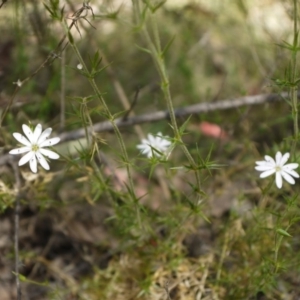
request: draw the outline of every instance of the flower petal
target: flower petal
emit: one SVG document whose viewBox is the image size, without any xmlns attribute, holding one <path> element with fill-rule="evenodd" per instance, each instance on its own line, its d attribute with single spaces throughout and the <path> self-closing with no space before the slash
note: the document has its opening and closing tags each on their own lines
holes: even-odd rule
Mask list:
<svg viewBox="0 0 300 300">
<path fill-rule="evenodd" d="M 279 165 L 277 166 L 281 165 L 282 155 L 280 151 L 278 151 L 275 156 L 276 165 Z"/>
<path fill-rule="evenodd" d="M 25 124 L 23 124 L 22 127 L 24 133 L 28 139 L 31 144 L 34 142 L 33 136 L 34 137 L 32 130 Z"/>
<path fill-rule="evenodd" d="M 15 149 L 14 149 L 8 152 L 11 154 L 21 154 L 32 150 L 31 149 L 30 147 L 23 147 Z"/>
<path fill-rule="evenodd" d="M 297 163 L 291 163 L 286 165 L 282 168 L 287 169 L 289 169 L 290 170 L 298 168 L 299 164 Z"/>
<path fill-rule="evenodd" d="M 282 185 L 282 179 L 281 172 L 276 172 L 276 184 L 279 189 L 281 189 Z"/>
<path fill-rule="evenodd" d="M 160 157 L 164 154 L 162 152 L 164 151 L 162 149 L 158 149 L 153 147 L 151 147 L 151 151 L 152 155 L 153 157 L 153 155 L 157 157 Z"/>
<path fill-rule="evenodd" d="M 33 173 L 37 173 L 37 162 L 36 157 L 37 156 L 33 155 L 29 162 L 30 164 L 30 168 Z"/>
<path fill-rule="evenodd" d="M 55 138 L 48 139 L 48 140 L 46 139 L 45 141 L 40 144 L 39 143 L 39 147 L 46 147 L 54 145 L 58 143 L 59 143 L 60 139 L 59 137 L 55 137 Z"/>
<path fill-rule="evenodd" d="M 289 153 L 285 153 L 282 157 L 281 160 L 280 165 L 283 166 L 285 165 L 288 160 L 290 156 L 290 154 Z"/>
<path fill-rule="evenodd" d="M 271 163 L 265 162 L 261 164 L 259 164 L 255 167 L 259 167 L 264 166 L 270 168 L 274 168 L 277 166 Z"/>
<path fill-rule="evenodd" d="M 13 133 L 14 138 L 19 142 L 24 145 L 30 147 L 31 147 L 31 145 L 30 141 L 27 140 L 26 137 L 19 133 Z"/>
<path fill-rule="evenodd" d="M 265 160 L 263 161 L 256 161 L 255 163 L 258 165 L 262 165 L 267 163 Z"/>
<path fill-rule="evenodd" d="M 56 153 L 50 150 L 42 148 L 41 149 L 40 147 L 39 152 L 45 156 L 50 158 L 51 159 L 58 159 L 60 156 Z"/>
<path fill-rule="evenodd" d="M 147 139 L 142 139 L 142 143 L 138 145 L 137 144 L 137 148 L 141 150 L 141 153 L 147 155 L 148 159 L 154 156 L 159 157 L 166 154 L 172 144 L 169 140 L 167 140 L 168 136 L 163 136 L 161 132 L 159 132 L 155 135 L 149 134 L 147 135 Z"/>
<path fill-rule="evenodd" d="M 40 136 L 37 142 L 39 145 L 45 141 L 50 135 L 52 131 L 52 128 L 48 128 L 44 130 Z"/>
<path fill-rule="evenodd" d="M 42 128 L 41 124 L 37 124 L 33 133 L 33 138 L 32 142 L 34 143 L 38 143 L 37 142 L 42 132 Z"/>
<path fill-rule="evenodd" d="M 275 169 L 270 169 L 272 170 L 268 170 L 260 174 L 260 178 L 264 178 L 269 176 L 275 173 L 276 172 Z"/>
<path fill-rule="evenodd" d="M 141 145 L 137 145 L 137 147 L 141 152 L 143 154 L 147 154 L 145 153 L 151 152 L 151 147 L 150 149 L 149 145 L 145 145 L 139 144 Z"/>
<path fill-rule="evenodd" d="M 150 144 L 151 144 L 151 145 L 156 143 L 156 139 L 152 134 L 148 134 L 148 139 L 147 143 Z"/>
<path fill-rule="evenodd" d="M 262 166 L 255 166 L 255 169 L 258 171 L 265 171 L 269 170 L 274 169 L 274 166 L 264 165 L 260 165 Z"/>
<path fill-rule="evenodd" d="M 285 165 L 282 170 L 282 171 L 287 173 L 292 176 L 296 178 L 299 178 L 300 177 L 298 173 L 296 171 L 285 168 Z"/>
<path fill-rule="evenodd" d="M 148 152 L 147 154 L 147 158 L 152 158 L 153 157 L 153 153 L 152 152 Z"/>
<path fill-rule="evenodd" d="M 281 174 L 284 179 L 289 183 L 291 184 L 295 184 L 295 182 L 294 178 L 287 173 L 283 171 L 281 171 Z"/>
<path fill-rule="evenodd" d="M 160 133 L 157 134 L 157 138 L 158 140 L 160 145 L 170 145 L 171 143 L 168 139 L 169 137 L 168 136 L 164 136 Z"/>
<path fill-rule="evenodd" d="M 30 159 L 34 156 L 34 152 L 32 151 L 29 152 L 21 158 L 18 164 L 20 165 L 18 166 L 21 166 L 25 164 L 29 161 L 30 161 Z"/>
<path fill-rule="evenodd" d="M 267 155 L 265 155 L 265 161 L 269 163 L 273 163 L 271 164 L 275 165 L 275 160 L 271 157 Z"/>
<path fill-rule="evenodd" d="M 45 170 L 49 170 L 50 168 L 49 164 L 48 163 L 42 154 L 38 151 L 36 154 L 37 159 L 38 161 Z"/>
<path fill-rule="evenodd" d="M 144 149 L 149 147 L 149 146 L 144 144 L 140 144 L 136 146 L 138 149 Z"/>
<path fill-rule="evenodd" d="M 167 140 L 162 140 L 160 144 L 162 148 L 163 147 L 168 148 L 171 144 L 171 142 Z"/>
</svg>

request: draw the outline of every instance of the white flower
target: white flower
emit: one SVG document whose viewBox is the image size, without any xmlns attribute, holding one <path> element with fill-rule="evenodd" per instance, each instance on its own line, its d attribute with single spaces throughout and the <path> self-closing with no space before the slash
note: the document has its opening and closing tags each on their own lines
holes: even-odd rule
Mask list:
<svg viewBox="0 0 300 300">
<path fill-rule="evenodd" d="M 13 82 L 13 84 L 15 84 L 19 87 L 21 87 L 23 83 L 19 78 L 17 81 L 18 82 Z"/>
<path fill-rule="evenodd" d="M 148 139 L 142 139 L 142 143 L 138 145 L 137 144 L 137 148 L 141 150 L 141 153 L 147 155 L 148 159 L 154 156 L 159 157 L 163 155 L 168 156 L 169 153 L 170 155 L 170 148 L 171 142 L 165 138 L 169 138 L 166 136 L 164 137 L 160 131 L 156 136 L 151 135 L 153 134 L 148 134 Z"/>
<path fill-rule="evenodd" d="M 81 70 L 83 68 L 82 64 L 78 63 L 80 64 L 77 64 L 77 69 Z"/>
<path fill-rule="evenodd" d="M 271 157 L 267 155 L 265 156 L 265 160 L 263 161 L 258 161 L 256 162 L 257 166 L 254 168 L 258 171 L 262 171 L 261 175 L 260 173 L 260 178 L 264 178 L 271 175 L 275 173 L 276 180 L 276 184 L 279 189 L 282 187 L 282 176 L 288 183 L 293 184 L 295 184 L 295 181 L 293 177 L 298 178 L 299 178 L 299 174 L 293 170 L 297 168 L 298 168 L 299 164 L 298 163 L 294 163 L 286 164 L 291 154 L 287 153 L 286 153 L 282 156 L 281 152 L 278 151 L 275 157 L 276 161 Z"/>
<path fill-rule="evenodd" d="M 56 144 L 61 140 L 57 136 L 56 138 L 46 139 L 50 136 L 52 129 L 48 128 L 42 132 L 42 128 L 41 124 L 38 124 L 33 131 L 26 125 L 22 125 L 23 133 L 24 131 L 25 136 L 19 133 L 13 133 L 14 138 L 19 142 L 25 146 L 23 147 L 14 149 L 9 152 L 11 154 L 20 154 L 28 152 L 21 158 L 19 162 L 19 167 L 29 162 L 30 168 L 32 172 L 37 173 L 37 160 L 45 170 L 49 170 L 50 168 L 48 163 L 44 157 L 45 156 L 51 159 L 58 159 L 59 155 L 56 153 L 47 149 L 44 149 L 44 147 L 48 147 Z"/>
</svg>

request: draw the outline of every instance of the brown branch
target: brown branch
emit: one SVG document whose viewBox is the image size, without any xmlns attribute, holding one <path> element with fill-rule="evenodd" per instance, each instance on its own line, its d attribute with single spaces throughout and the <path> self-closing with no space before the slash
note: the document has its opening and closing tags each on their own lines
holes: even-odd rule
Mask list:
<svg viewBox="0 0 300 300">
<path fill-rule="evenodd" d="M 234 99 L 228 99 L 210 103 L 201 103 L 179 108 L 175 109 L 175 117 L 183 117 L 201 113 L 206 113 L 211 111 L 232 109 L 244 106 L 249 106 L 263 104 L 265 103 L 278 101 L 288 97 L 288 93 L 285 93 L 278 94 L 263 94 L 251 96 L 247 96 Z M 155 122 L 166 119 L 169 119 L 169 115 L 168 111 L 156 111 L 158 112 L 149 113 L 141 115 L 129 117 L 125 119 L 121 117 L 115 120 L 116 125 L 120 128 L 132 126 L 136 124 Z M 73 131 L 61 133 L 59 136 L 62 142 L 65 142 L 73 140 L 77 140 L 86 136 L 85 129 L 81 128 Z M 94 124 L 93 128 L 87 128 L 90 133 L 93 131 L 99 133 L 113 131 L 112 125 L 110 121 L 105 121 Z M 0 157 L 0 165 L 4 164 L 8 161 L 9 153 Z"/>
<path fill-rule="evenodd" d="M 2 3 L 0 4 L 0 8 L 1 10 L 2 6 L 9 0 L 2 0 Z"/>
<path fill-rule="evenodd" d="M 274 102 L 279 100 L 288 96 L 287 92 L 280 94 L 264 94 L 252 96 L 247 96 L 235 99 L 229 99 L 211 103 L 201 103 L 175 109 L 175 114 L 177 118 L 202 113 L 206 113 L 211 111 L 231 109 L 243 106 L 253 105 L 257 105 L 269 102 Z M 120 128 L 125 127 L 132 126 L 136 124 L 155 122 L 166 119 L 169 119 L 169 114 L 167 110 L 163 111 L 159 111 L 136 116 L 128 117 L 126 120 L 122 117 L 115 120 L 116 125 Z M 79 129 L 68 132 L 62 133 L 60 136 L 61 142 L 64 142 L 72 140 L 76 140 L 84 137 L 85 135 L 84 129 Z M 98 133 L 103 132 L 108 132 L 113 130 L 110 122 L 106 121 L 94 124 L 93 130 Z"/>
</svg>

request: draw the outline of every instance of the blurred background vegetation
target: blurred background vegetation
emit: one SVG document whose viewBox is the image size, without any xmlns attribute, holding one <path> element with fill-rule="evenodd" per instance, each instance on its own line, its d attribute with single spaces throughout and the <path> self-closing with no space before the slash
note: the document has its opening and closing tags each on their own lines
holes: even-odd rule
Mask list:
<svg viewBox="0 0 300 300">
<path fill-rule="evenodd" d="M 168 161 L 153 166 L 140 155 L 136 147 L 140 141 L 133 127 L 125 127 L 122 132 L 134 171 L 134 182 L 144 225 L 144 232 L 138 231 L 135 209 L 126 203 L 122 184 L 126 179 L 126 173 L 120 159 L 116 136 L 112 132 L 98 133 L 97 142 L 103 156 L 93 158 L 83 139 L 60 144 L 56 148 L 61 155 L 60 162 L 51 162 L 51 172 L 40 170 L 38 175 L 31 174 L 27 165 L 21 168 L 23 182 L 20 220 L 20 250 L 23 299 L 294 299 L 299 299 L 299 229 L 294 225 L 299 214 L 298 196 L 299 183 L 292 187 L 285 185 L 279 193 L 274 186 L 269 194 L 263 194 L 269 180 L 260 180 L 253 164 L 264 155 L 290 151 L 290 137 L 294 134 L 290 106 L 283 100 L 278 102 L 192 115 L 183 139 L 194 157 L 224 165 L 219 170 L 202 170 L 203 202 L 196 208 L 189 200 L 192 190 L 193 176 L 188 172 L 171 168 L 187 165 L 186 158 L 177 146 Z M 290 0 L 167 0 L 154 12 L 162 46 L 174 39 L 165 56 L 174 107 L 233 99 L 243 96 L 284 91 L 274 84 L 274 79 L 284 79 L 290 63 L 290 53 L 279 45 L 284 41 L 293 42 L 293 6 Z M 111 112 L 115 114 L 125 111 L 120 100 L 120 90 L 131 104 L 136 115 L 167 109 L 160 86 L 160 79 L 150 55 L 140 50 L 147 47 L 140 29 L 135 22 L 130 0 L 92 0 L 85 20 L 81 19 L 71 31 L 75 42 L 88 67 L 91 59 L 98 50 L 103 69 L 95 79 Z M 0 152 L 3 156 L 16 145 L 11 133 L 21 131 L 21 125 L 31 123 L 51 127 L 58 134 L 85 127 L 88 114 L 93 123 L 105 121 L 100 103 L 95 97 L 87 79 L 77 67 L 78 61 L 71 46 L 67 46 L 51 64 L 47 64 L 20 87 L 0 129 Z M 51 17 L 44 4 L 50 6 L 50 1 L 26 0 L 8 0 L 0 10 L 0 111 L 4 112 L 17 86 L 18 78 L 22 81 L 36 71 L 54 51 L 65 34 L 62 24 Z M 2 300 L 15 298 L 13 255 L 13 221 L 15 195 L 14 176 L 9 164 L 2 164 L 0 171 L 0 274 L 0 293 Z M 161 132 L 172 137 L 173 133 L 168 120 L 140 125 L 144 134 Z M 69 23 L 74 13 L 83 6 L 82 1 L 66 1 L 58 3 Z M 288 228 L 290 236 L 284 237 L 276 262 L 274 256 L 278 241 L 277 228 Z M 222 128 L 227 137 L 216 136 L 203 131 L 203 123 Z M 141 5 L 158 5 L 161 1 L 141 1 Z M 65 101 L 65 121 L 62 117 L 62 101 Z M 180 118 L 177 123 L 183 124 L 187 118 Z M 85 106 L 84 99 L 91 96 Z"/>
</svg>

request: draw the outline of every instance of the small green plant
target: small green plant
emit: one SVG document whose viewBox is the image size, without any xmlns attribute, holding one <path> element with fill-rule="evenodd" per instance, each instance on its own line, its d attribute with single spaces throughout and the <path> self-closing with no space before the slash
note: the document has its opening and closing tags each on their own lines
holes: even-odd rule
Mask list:
<svg viewBox="0 0 300 300">
<path fill-rule="evenodd" d="M 0 27 L 16 37 L 13 42 L 16 52 L 12 59 L 0 42 L 0 82 L 3 74 L 12 85 L 1 89 L 0 134 L 0 227 L 4 232 L 0 245 L 6 270 L 15 281 L 16 299 L 31 298 L 30 288 L 40 291 L 41 299 L 259 299 L 297 299 L 300 293 L 295 284 L 299 270 L 299 183 L 298 72 L 298 2 L 294 0 L 292 9 L 293 29 L 292 42 L 283 42 L 274 50 L 275 39 L 269 29 L 255 28 L 257 19 L 250 20 L 257 12 L 250 2 L 238 1 L 228 3 L 192 1 L 178 9 L 169 1 L 132 0 L 119 6 L 117 1 L 69 1 L 49 0 L 41 5 L 36 2 L 12 5 L 4 0 L 0 5 Z M 264 81 L 270 78 L 280 94 L 266 94 Z M 17 20 L 14 26 L 1 23 L 5 11 L 9 20 L 13 14 Z M 16 154 L 24 154 L 19 161 L 14 160 Z M 9 65 L 17 65 L 16 70 L 9 71 Z M 14 137 L 22 146 L 16 149 Z M 22 127 L 24 135 L 16 132 Z M 13 244 L 9 237 L 14 232 Z M 45 149 L 54 146 L 54 151 Z"/>
</svg>

